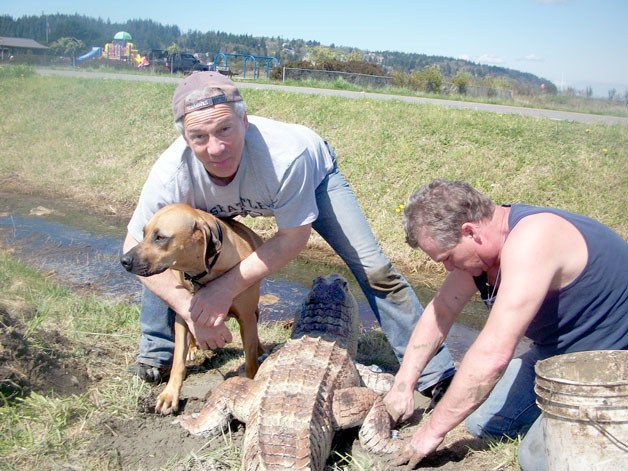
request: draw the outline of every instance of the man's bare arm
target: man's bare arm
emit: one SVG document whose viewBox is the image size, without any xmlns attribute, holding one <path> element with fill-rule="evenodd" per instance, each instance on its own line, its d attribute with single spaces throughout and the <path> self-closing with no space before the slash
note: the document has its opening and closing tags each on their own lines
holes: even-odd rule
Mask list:
<svg viewBox="0 0 628 471">
<path fill-rule="evenodd" d="M 428 304 L 414 330 L 407 346 L 403 361 L 394 381 L 393 387 L 384 400 L 388 411 L 395 420 L 403 420 L 407 418 L 413 413 L 414 407 L 413 393 L 417 381 L 424 368 L 445 339 L 453 323 L 476 289 L 472 279 L 469 275 L 459 271 L 453 271 L 449 275 L 432 301 Z"/>
<path fill-rule="evenodd" d="M 261 245 L 250 255 L 233 268 L 214 280 L 205 287 L 198 291 L 192 300 L 190 311 L 193 320 L 204 325 L 211 326 L 224 321 L 229 307 L 236 296 L 265 277 L 279 270 L 292 260 L 297 257 L 306 245 L 311 231 L 311 225 L 307 225 L 288 229 L 280 229 L 276 234 Z"/>
</svg>

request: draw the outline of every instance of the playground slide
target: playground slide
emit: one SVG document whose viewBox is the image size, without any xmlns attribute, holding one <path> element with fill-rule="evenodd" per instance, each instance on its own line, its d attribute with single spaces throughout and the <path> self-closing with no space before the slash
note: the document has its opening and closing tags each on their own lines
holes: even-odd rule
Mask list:
<svg viewBox="0 0 628 471">
<path fill-rule="evenodd" d="M 99 57 L 101 54 L 102 48 L 100 47 L 92 47 L 91 51 L 77 58 L 76 59 L 76 63 L 79 63 L 91 58 L 95 57 Z"/>
</svg>

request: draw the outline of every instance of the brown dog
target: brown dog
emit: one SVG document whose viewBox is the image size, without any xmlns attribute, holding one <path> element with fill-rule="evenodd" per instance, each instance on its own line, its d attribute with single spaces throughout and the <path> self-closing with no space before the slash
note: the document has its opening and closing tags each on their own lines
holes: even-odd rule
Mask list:
<svg viewBox="0 0 628 471">
<path fill-rule="evenodd" d="M 195 209 L 185 204 L 171 204 L 158 210 L 145 226 L 143 240 L 121 257 L 121 263 L 129 271 L 140 276 L 149 276 L 161 273 L 168 269 L 172 270 L 184 287 L 192 292 L 229 270 L 250 254 L 262 243 L 262 239 L 249 228 L 235 220 L 221 220 L 206 212 Z M 259 366 L 258 356 L 264 353 L 259 341 L 257 327 L 258 316 L 259 286 L 258 282 L 235 298 L 228 314 L 237 319 L 244 347 L 246 377 L 253 378 Z M 155 411 L 162 414 L 169 414 L 178 410 L 179 395 L 186 372 L 185 363 L 190 343 L 193 339 L 184 320 L 177 315 L 175 321 L 175 344 L 173 362 L 167 386 L 157 399 Z"/>
</svg>

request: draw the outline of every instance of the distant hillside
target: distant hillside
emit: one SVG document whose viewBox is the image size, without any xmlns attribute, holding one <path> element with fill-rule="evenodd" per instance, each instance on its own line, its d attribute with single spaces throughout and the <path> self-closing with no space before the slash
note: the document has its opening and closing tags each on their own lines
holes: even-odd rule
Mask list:
<svg viewBox="0 0 628 471">
<path fill-rule="evenodd" d="M 322 45 L 318 41 L 289 40 L 278 37 L 255 37 L 244 34 L 235 35 L 218 31 L 189 31 L 183 34 L 176 25 L 162 25 L 151 20 L 133 19 L 120 23 L 78 15 L 54 15 L 24 16 L 16 19 L 7 15 L 0 16 L 0 36 L 20 37 L 33 39 L 43 44 L 49 44 L 63 37 L 74 37 L 84 42 L 88 51 L 94 46 L 101 46 L 111 41 L 116 32 L 125 31 L 132 35 L 134 44 L 141 52 L 153 49 L 165 49 L 175 44 L 181 49 L 202 53 L 210 61 L 218 52 L 246 54 L 277 57 L 281 63 L 302 60 L 308 56 L 309 48 Z M 365 61 L 376 63 L 388 73 L 395 71 L 406 72 L 419 71 L 436 64 L 445 78 L 454 78 L 459 71 L 464 71 L 479 80 L 489 76 L 504 79 L 520 92 L 538 91 L 542 83 L 548 91 L 556 90 L 555 84 L 531 74 L 500 67 L 479 64 L 464 60 L 438 56 L 390 51 L 361 51 Z M 359 51 L 354 48 L 329 45 L 331 49 L 350 52 Z"/>
<path fill-rule="evenodd" d="M 480 64 L 465 60 L 439 56 L 430 56 L 422 54 L 390 51 L 368 53 L 366 56 L 367 60 L 376 62 L 388 70 L 399 70 L 408 71 L 421 70 L 426 67 L 436 65 L 445 77 L 455 77 L 458 72 L 465 71 L 478 80 L 489 76 L 503 78 L 514 84 L 532 90 L 539 90 L 542 84 L 548 89 L 556 87 L 552 82 L 532 74 L 502 67 Z"/>
</svg>

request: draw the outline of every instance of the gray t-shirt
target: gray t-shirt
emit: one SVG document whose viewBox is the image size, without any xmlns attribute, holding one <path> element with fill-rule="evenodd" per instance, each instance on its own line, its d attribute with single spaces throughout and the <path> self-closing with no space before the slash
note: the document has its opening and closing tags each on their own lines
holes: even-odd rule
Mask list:
<svg viewBox="0 0 628 471">
<path fill-rule="evenodd" d="M 301 125 L 290 124 L 259 117 L 249 116 L 249 126 L 246 133 L 241 162 L 234 180 L 225 186 L 214 185 L 203 166 L 193 154 L 183 138 L 179 137 L 157 160 L 150 173 L 141 193 L 139 201 L 128 227 L 130 234 L 138 241 L 142 239 L 144 226 L 157 210 L 166 205 L 174 203 L 185 203 L 220 217 L 240 215 L 261 216 L 275 216 L 278 228 L 291 228 L 311 223 L 319 216 L 314 191 L 335 165 L 335 155 L 325 141 L 313 131 Z"/>
</svg>

